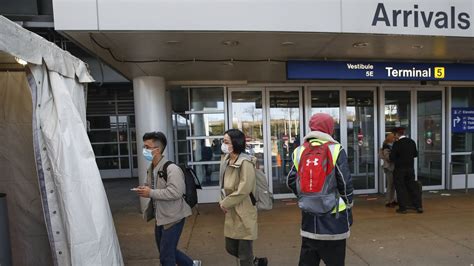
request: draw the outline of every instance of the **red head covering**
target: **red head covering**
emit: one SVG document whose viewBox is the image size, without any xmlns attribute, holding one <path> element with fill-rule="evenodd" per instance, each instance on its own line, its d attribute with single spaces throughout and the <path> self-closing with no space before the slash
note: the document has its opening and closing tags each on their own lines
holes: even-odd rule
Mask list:
<svg viewBox="0 0 474 266">
<path fill-rule="evenodd" d="M 318 131 L 331 135 L 333 135 L 334 131 L 334 122 L 333 118 L 329 115 L 324 113 L 317 113 L 319 114 L 314 114 L 311 118 L 309 124 L 311 131 Z"/>
</svg>

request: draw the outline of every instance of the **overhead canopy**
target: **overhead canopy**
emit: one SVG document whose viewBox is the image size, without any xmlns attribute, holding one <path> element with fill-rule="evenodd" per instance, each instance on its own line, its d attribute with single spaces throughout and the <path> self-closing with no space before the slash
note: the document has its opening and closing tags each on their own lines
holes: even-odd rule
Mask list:
<svg viewBox="0 0 474 266">
<path fill-rule="evenodd" d="M 41 37 L 22 28 L 0 15 L 0 140 L 0 193 L 6 193 L 7 197 L 13 265 L 123 265 L 120 249 L 107 199 L 92 149 L 87 135 L 85 121 L 85 90 L 87 82 L 93 81 L 84 63 Z M 17 59 L 22 59 L 28 63 L 24 67 L 16 63 Z"/>
</svg>

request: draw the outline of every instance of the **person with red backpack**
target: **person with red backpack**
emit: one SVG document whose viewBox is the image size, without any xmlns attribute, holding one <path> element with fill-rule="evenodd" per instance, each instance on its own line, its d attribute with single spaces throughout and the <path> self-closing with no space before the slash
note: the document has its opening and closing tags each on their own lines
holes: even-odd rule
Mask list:
<svg viewBox="0 0 474 266">
<path fill-rule="evenodd" d="M 328 114 L 319 113 L 312 116 L 309 124 L 311 132 L 305 136 L 303 144 L 296 148 L 293 153 L 293 166 L 287 178 L 287 185 L 298 198 L 298 205 L 302 211 L 302 220 L 300 233 L 302 237 L 302 244 L 300 253 L 299 266 L 314 265 L 319 265 L 321 259 L 327 266 L 338 265 L 344 265 L 345 259 L 346 240 L 350 234 L 350 228 L 352 224 L 353 186 L 346 153 L 342 147 L 332 136 L 334 132 L 334 119 Z"/>
</svg>

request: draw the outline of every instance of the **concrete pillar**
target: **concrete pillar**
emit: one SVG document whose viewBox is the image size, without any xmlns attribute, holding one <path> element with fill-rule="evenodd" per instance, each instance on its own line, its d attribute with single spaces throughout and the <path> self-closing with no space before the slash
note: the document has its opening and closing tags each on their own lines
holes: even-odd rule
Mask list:
<svg viewBox="0 0 474 266">
<path fill-rule="evenodd" d="M 135 114 L 137 143 L 137 150 L 139 185 L 145 183 L 146 179 L 146 172 L 149 162 L 144 159 L 142 155 L 142 149 L 143 143 L 142 138 L 145 132 L 160 131 L 166 135 L 168 142 L 168 146 L 173 145 L 173 136 L 168 133 L 172 131 L 169 128 L 169 121 L 171 118 L 171 114 L 167 105 L 169 94 L 166 93 L 166 86 L 165 81 L 162 77 L 150 76 L 145 76 L 141 77 L 133 78 Z M 145 206 L 146 200 L 141 198 L 141 204 L 142 210 Z M 166 158 L 173 160 L 167 153 L 168 147 L 165 151 Z"/>
</svg>

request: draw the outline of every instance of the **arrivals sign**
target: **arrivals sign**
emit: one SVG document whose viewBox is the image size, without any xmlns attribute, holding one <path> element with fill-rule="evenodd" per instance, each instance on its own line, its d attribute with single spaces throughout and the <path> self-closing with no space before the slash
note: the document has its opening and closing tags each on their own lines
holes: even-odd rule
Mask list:
<svg viewBox="0 0 474 266">
<path fill-rule="evenodd" d="M 455 133 L 474 133 L 474 108 L 452 108 L 452 122 L 451 120 L 452 126 L 452 132 Z"/>
<path fill-rule="evenodd" d="M 428 81 L 474 81 L 474 64 L 411 63 L 370 62 L 352 61 L 348 62 L 340 61 L 287 61 L 287 79 L 290 80 L 405 80 Z"/>
</svg>

